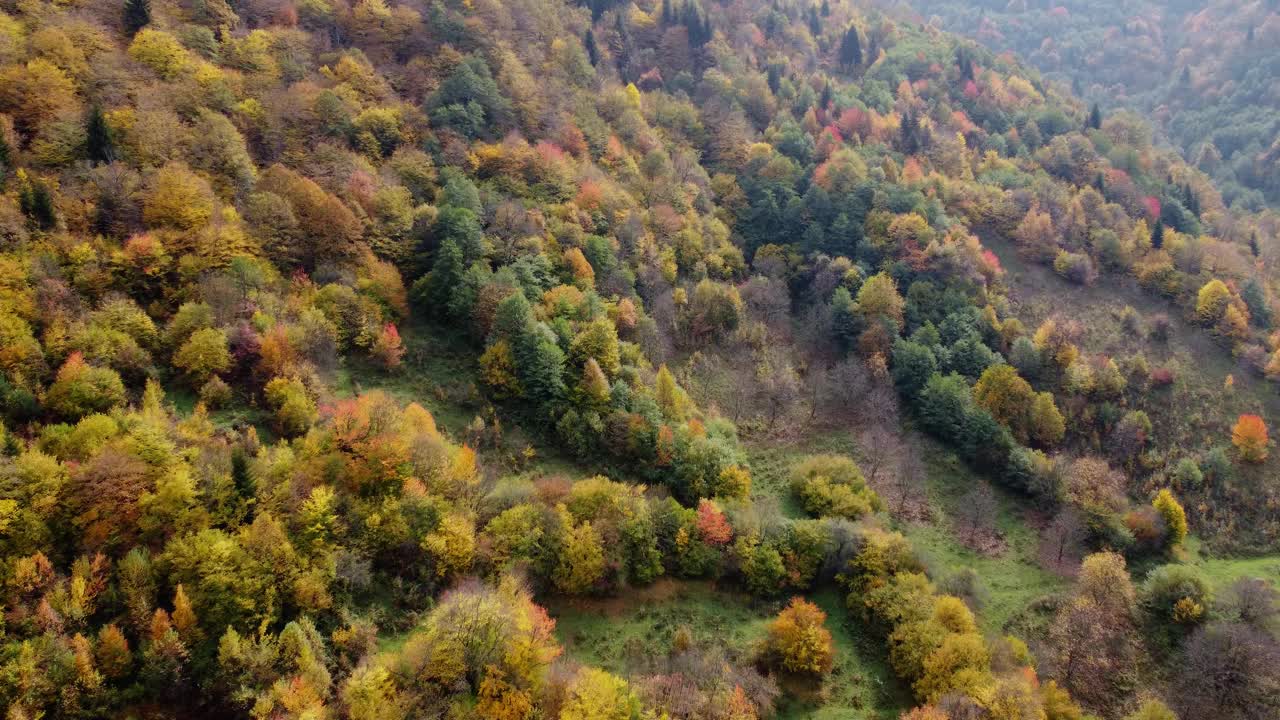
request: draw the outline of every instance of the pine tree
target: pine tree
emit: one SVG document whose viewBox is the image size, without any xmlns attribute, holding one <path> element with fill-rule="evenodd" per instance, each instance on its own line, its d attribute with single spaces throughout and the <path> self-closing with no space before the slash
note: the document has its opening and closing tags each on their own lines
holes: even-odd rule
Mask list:
<svg viewBox="0 0 1280 720">
<path fill-rule="evenodd" d="M 1256 231 L 1251 233 L 1249 244 L 1250 250 L 1254 258 L 1260 257 L 1260 248 Z"/>
<path fill-rule="evenodd" d="M 22 185 L 19 194 L 19 208 L 38 228 L 47 229 L 55 225 L 56 215 L 52 195 L 45 183 L 39 180 L 26 180 Z"/>
<path fill-rule="evenodd" d="M 0 133 L 0 178 L 2 178 L 4 172 L 9 169 L 11 162 L 11 150 L 7 141 L 3 133 Z"/>
<path fill-rule="evenodd" d="M 593 67 L 597 66 L 599 61 L 599 50 L 592 29 L 588 28 L 584 42 L 589 61 Z"/>
<path fill-rule="evenodd" d="M 819 101 L 819 109 L 825 110 L 829 107 L 832 100 L 832 91 L 829 83 L 824 85 Z"/>
<path fill-rule="evenodd" d="M 841 65 L 848 68 L 861 66 L 863 60 L 863 56 L 860 39 L 856 26 L 850 26 L 847 30 L 842 41 L 839 53 L 839 58 Z"/>
<path fill-rule="evenodd" d="M 830 15 L 830 9 L 829 0 L 823 0 L 821 7 L 821 16 L 826 17 Z"/>
<path fill-rule="evenodd" d="M 956 53 L 956 63 L 963 80 L 975 80 L 975 74 L 972 57 L 968 48 L 962 46 L 957 48 Z"/>
<path fill-rule="evenodd" d="M 125 0 L 123 11 L 123 20 L 127 35 L 131 37 L 151 22 L 151 13 L 150 0 Z"/>
<path fill-rule="evenodd" d="M 87 154 L 90 161 L 95 164 L 113 162 L 115 154 L 114 143 L 110 130 L 100 106 L 95 103 L 91 108 L 87 122 L 86 135 Z"/>
<path fill-rule="evenodd" d="M 1164 240 L 1164 221 L 1158 218 L 1151 232 L 1151 242 L 1153 249 L 1158 249 L 1162 248 Z"/>
<path fill-rule="evenodd" d="M 1095 102 L 1091 108 L 1088 120 L 1089 128 L 1097 130 L 1101 128 L 1102 120 L 1102 115 L 1099 105 Z"/>
</svg>

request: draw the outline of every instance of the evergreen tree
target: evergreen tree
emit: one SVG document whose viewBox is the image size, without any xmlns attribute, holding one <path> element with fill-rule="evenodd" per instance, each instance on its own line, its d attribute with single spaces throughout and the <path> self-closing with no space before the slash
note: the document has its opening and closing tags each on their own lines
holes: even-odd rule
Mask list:
<svg viewBox="0 0 1280 720">
<path fill-rule="evenodd" d="M 1252 255 L 1256 258 L 1260 256 L 1260 248 L 1256 231 L 1251 233 L 1249 241 L 1249 247 Z"/>
<path fill-rule="evenodd" d="M 86 135 L 87 156 L 93 164 L 113 162 L 115 155 L 114 144 L 110 128 L 107 124 L 103 113 L 99 105 L 95 104 L 91 107 L 87 122 Z"/>
<path fill-rule="evenodd" d="M 832 91 L 829 83 L 824 85 L 819 101 L 819 109 L 825 110 L 829 107 L 832 99 Z"/>
<path fill-rule="evenodd" d="M 1250 320 L 1255 326 L 1265 329 L 1269 329 L 1272 321 L 1271 312 L 1263 286 L 1254 278 L 1250 278 L 1242 289 L 1241 296 L 1249 310 Z"/>
<path fill-rule="evenodd" d="M 1198 197 L 1193 188 L 1188 184 L 1183 184 L 1182 189 L 1185 207 L 1198 218 L 1201 214 L 1201 208 Z"/>
<path fill-rule="evenodd" d="M 844 286 L 837 287 L 833 295 L 830 308 L 833 333 L 841 349 L 847 352 L 853 349 L 862 330 L 863 326 L 851 293 Z"/>
<path fill-rule="evenodd" d="M 131 37 L 151 22 L 151 13 L 150 0 L 125 0 L 123 11 L 123 21 L 127 34 Z"/>
<path fill-rule="evenodd" d="M 438 250 L 431 270 L 425 278 L 425 299 L 432 313 L 442 316 L 446 314 L 456 288 L 462 285 L 463 277 L 466 271 L 467 263 L 462 249 L 456 238 L 448 237 L 443 241 Z"/>
<path fill-rule="evenodd" d="M 0 180 L 3 176 L 3 173 L 8 170 L 11 164 L 11 150 L 7 141 L 3 133 L 0 133 Z"/>
<path fill-rule="evenodd" d="M 23 184 L 19 194 L 19 206 L 22 212 L 38 227 L 44 229 L 52 228 L 56 221 L 56 216 L 52 194 L 44 182 L 37 180 L 31 180 Z"/>
<path fill-rule="evenodd" d="M 970 50 L 967 47 L 961 46 L 956 49 L 956 61 L 962 80 L 970 81 L 975 79 L 975 73 Z"/>
<path fill-rule="evenodd" d="M 1102 114 L 1099 106 L 1095 101 L 1091 108 L 1088 120 L 1088 127 L 1096 130 L 1101 128 L 1102 120 Z"/>
<path fill-rule="evenodd" d="M 839 53 L 839 60 L 841 65 L 847 68 L 857 67 L 862 65 L 863 57 L 860 38 L 856 26 L 850 26 L 847 30 L 842 41 Z"/>
<path fill-rule="evenodd" d="M 830 15 L 830 9 L 829 0 L 823 0 L 821 7 L 821 16 L 826 17 Z"/>
<path fill-rule="evenodd" d="M 593 67 L 597 66 L 599 61 L 599 50 L 592 29 L 588 28 L 584 42 L 589 61 Z"/>
<path fill-rule="evenodd" d="M 1157 219 L 1151 233 L 1151 244 L 1154 249 L 1158 249 L 1162 248 L 1164 239 L 1164 227 L 1163 220 Z"/>
</svg>

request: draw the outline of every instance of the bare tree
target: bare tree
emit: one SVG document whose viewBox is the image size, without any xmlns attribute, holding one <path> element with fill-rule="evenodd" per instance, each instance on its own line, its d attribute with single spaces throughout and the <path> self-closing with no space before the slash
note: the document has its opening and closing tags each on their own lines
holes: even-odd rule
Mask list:
<svg viewBox="0 0 1280 720">
<path fill-rule="evenodd" d="M 894 512 L 900 516 L 907 514 L 908 510 L 916 507 L 927 508 L 925 500 L 927 476 L 925 467 L 918 453 L 908 448 L 900 454 L 896 472 L 891 475 L 889 480 L 890 500 Z M 912 512 L 913 517 L 918 513 Z"/>
<path fill-rule="evenodd" d="M 973 545 L 981 532 L 993 530 L 997 511 L 997 501 L 991 486 L 985 482 L 979 482 L 962 498 L 956 516 L 959 523 L 966 533 L 966 543 Z"/>
<path fill-rule="evenodd" d="M 811 388 L 815 418 L 820 415 L 823 422 L 830 423 L 846 423 L 863 414 L 861 407 L 868 394 L 874 387 L 870 374 L 863 363 L 858 359 L 851 358 L 840 361 L 824 370 L 811 373 Z"/>
<path fill-rule="evenodd" d="M 1268 635 L 1245 625 L 1232 623 L 1214 623 L 1198 630 L 1187 643 L 1175 684 L 1179 715 L 1186 718 L 1213 718 L 1223 720 L 1262 720 L 1280 717 L 1280 643 Z"/>
<path fill-rule="evenodd" d="M 1067 566 L 1075 567 L 1078 563 L 1086 533 L 1085 527 L 1078 514 L 1073 509 L 1065 509 L 1059 512 L 1045 532 L 1043 537 L 1045 558 L 1048 563 L 1060 571 Z"/>
<path fill-rule="evenodd" d="M 862 469 L 868 482 L 874 487 L 881 487 L 881 480 L 887 481 L 895 465 L 902 457 L 903 448 L 900 436 L 887 425 L 873 425 L 859 434 L 859 444 L 863 452 Z"/>
<path fill-rule="evenodd" d="M 1280 618 L 1280 592 L 1265 580 L 1254 578 L 1240 578 L 1228 589 L 1220 603 L 1220 611 L 1223 616 L 1266 632 L 1274 631 Z"/>
<path fill-rule="evenodd" d="M 800 394 L 800 381 L 794 369 L 781 352 L 763 352 L 755 372 L 755 390 L 760 409 L 766 420 L 768 429 L 772 432 L 778 419 L 786 415 L 789 409 L 793 408 Z M 744 388 L 737 388 L 737 392 L 742 392 Z"/>
</svg>

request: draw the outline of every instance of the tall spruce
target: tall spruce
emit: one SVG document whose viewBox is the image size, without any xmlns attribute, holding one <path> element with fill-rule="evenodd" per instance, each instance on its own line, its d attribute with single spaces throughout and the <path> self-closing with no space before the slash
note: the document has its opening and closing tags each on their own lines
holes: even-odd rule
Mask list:
<svg viewBox="0 0 1280 720">
<path fill-rule="evenodd" d="M 585 48 L 590 62 L 593 67 L 598 65 L 599 59 L 599 50 L 592 29 L 588 28 L 584 41 Z"/>
<path fill-rule="evenodd" d="M 131 37 L 151 22 L 151 11 L 150 0 L 125 0 L 123 8 L 123 20 L 126 32 Z"/>
<path fill-rule="evenodd" d="M 1163 220 L 1157 219 L 1151 233 L 1151 242 L 1153 249 L 1158 249 L 1162 248 L 1164 240 L 1164 234 L 1165 230 Z"/>
<path fill-rule="evenodd" d="M 95 164 L 113 162 L 115 155 L 114 140 L 101 108 L 98 104 L 94 104 L 90 110 L 86 125 L 86 149 L 89 160 Z"/>
<path fill-rule="evenodd" d="M 839 53 L 840 64 L 847 68 L 860 67 L 863 61 L 863 55 L 860 38 L 856 26 L 850 26 L 847 30 L 842 40 Z"/>
<path fill-rule="evenodd" d="M 1101 128 L 1102 120 L 1102 115 L 1099 105 L 1095 102 L 1092 106 L 1089 114 L 1088 123 L 1089 128 L 1097 130 Z"/>
</svg>

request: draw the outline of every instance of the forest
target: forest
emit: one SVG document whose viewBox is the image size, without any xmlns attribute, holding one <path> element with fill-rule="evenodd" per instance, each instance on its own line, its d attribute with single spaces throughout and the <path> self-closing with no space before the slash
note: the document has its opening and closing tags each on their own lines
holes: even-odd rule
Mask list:
<svg viewBox="0 0 1280 720">
<path fill-rule="evenodd" d="M 6 719 L 448 720 L 1272 720 L 1280 715 L 1280 464 L 1268 435 L 1280 412 L 1280 222 L 1274 118 L 1276 3 L 1173 3 L 1149 26 L 1134 25 L 1148 2 L 1092 11 L 920 1 L 909 7 L 827 0 L 0 0 L 0 706 Z M 1065 33 L 1063 47 L 1030 39 L 1017 17 L 1040 13 Z M 1181 86 L 1144 86 L 1138 52 Z M 1192 44 L 1139 42 L 1174 20 Z"/>
<path fill-rule="evenodd" d="M 1229 204 L 1254 211 L 1280 204 L 1280 123 L 1273 112 L 1280 101 L 1280 4 L 1272 0 L 1245 2 L 1234 0 L 1151 2 L 1146 0 L 1034 2 L 909 0 L 880 3 L 889 11 L 973 37 L 997 50 L 1017 52 L 1054 80 L 1069 85 L 1077 95 L 1107 107 L 1136 110 L 1152 121 L 1162 140 L 1180 149 L 1185 157 L 1214 180 Z"/>
</svg>

